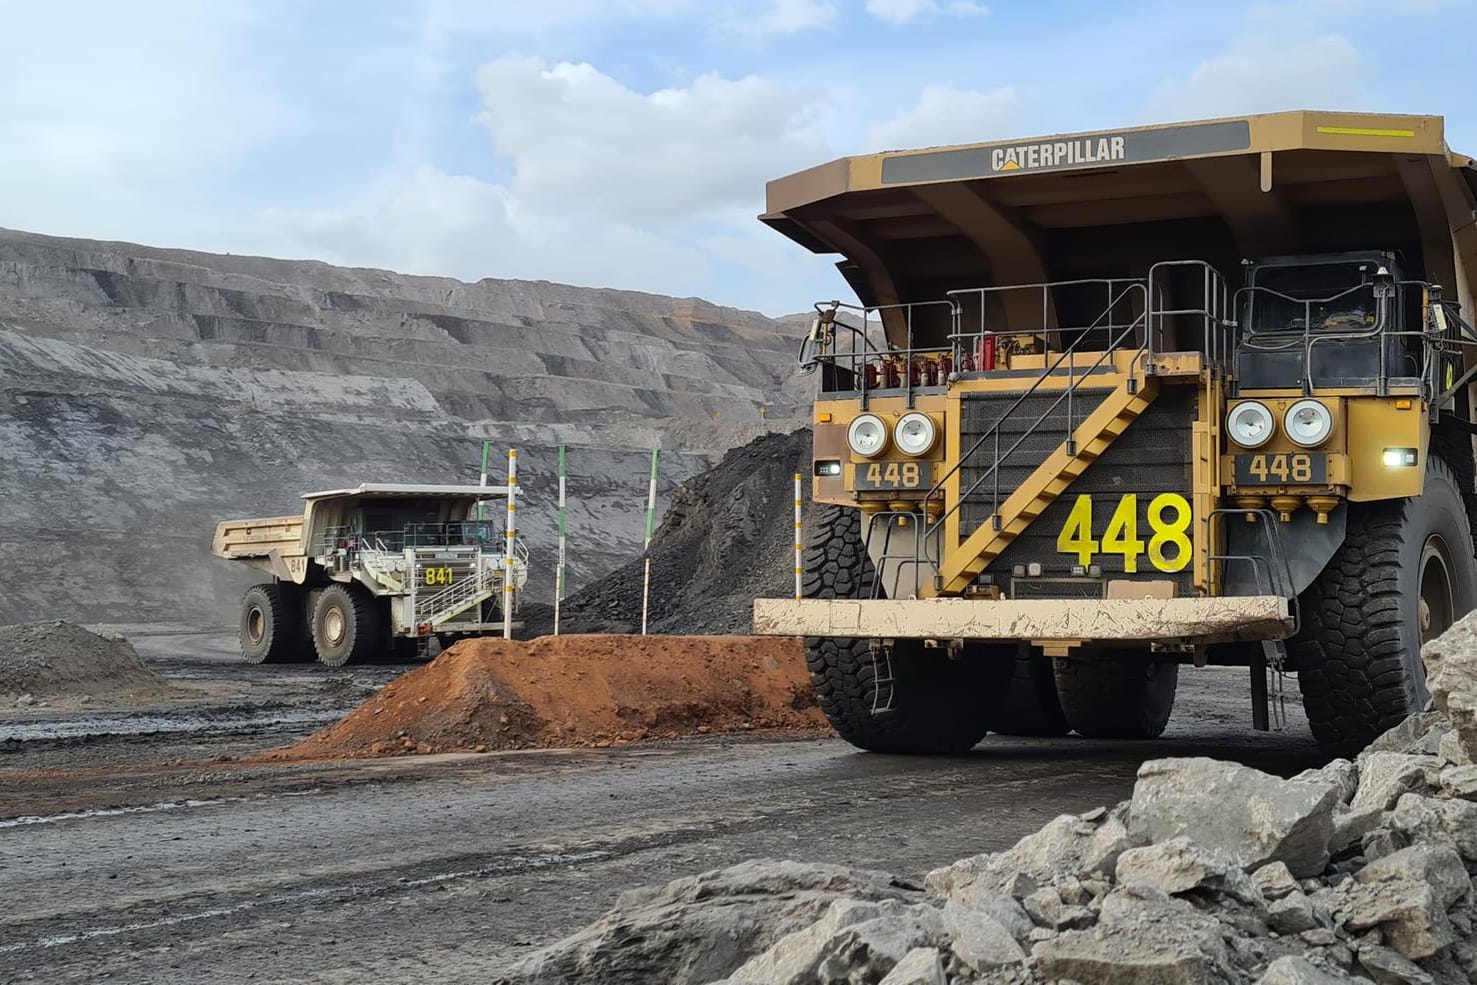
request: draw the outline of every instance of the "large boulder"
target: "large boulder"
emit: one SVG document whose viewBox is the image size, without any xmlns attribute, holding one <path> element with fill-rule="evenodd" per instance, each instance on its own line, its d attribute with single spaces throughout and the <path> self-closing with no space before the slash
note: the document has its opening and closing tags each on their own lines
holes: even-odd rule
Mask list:
<svg viewBox="0 0 1477 985">
<path fill-rule="evenodd" d="M 1248 871 L 1272 861 L 1283 861 L 1294 876 L 1303 878 L 1320 874 L 1328 862 L 1335 806 L 1340 804 L 1341 787 L 1329 782 L 1286 780 L 1243 766 L 1205 758 L 1151 760 L 1141 765 L 1130 806 L 1129 835 L 1142 841 L 1155 842 L 1186 836 L 1217 857 Z"/>
<path fill-rule="evenodd" d="M 942 954 L 937 948 L 916 948 L 905 955 L 881 981 L 878 985 L 948 985 Z"/>
<path fill-rule="evenodd" d="M 1395 810 L 1388 815 L 1388 825 L 1408 845 L 1422 842 L 1451 844 L 1468 863 L 1477 863 L 1477 802 L 1427 797 L 1414 794 L 1405 794 L 1399 799 Z"/>
<path fill-rule="evenodd" d="M 1451 765 L 1442 770 L 1440 777 L 1442 792 L 1446 797 L 1471 801 L 1477 801 L 1477 765 L 1467 764 L 1465 765 Z"/>
<path fill-rule="evenodd" d="M 1432 755 L 1437 753 L 1442 738 L 1452 730 L 1449 720 L 1438 710 L 1409 715 L 1398 724 L 1374 739 L 1357 757 L 1361 767 L 1370 755 L 1383 752 L 1393 752 L 1412 755 Z"/>
<path fill-rule="evenodd" d="M 1069 980 L 1096 985 L 1205 985 L 1232 979 L 1220 923 L 1183 901 L 1144 885 L 1115 889 L 1103 902 L 1099 923 L 1090 930 L 1070 931 L 1035 944 L 1032 965 L 1047 980 Z"/>
<path fill-rule="evenodd" d="M 878 903 L 838 899 L 817 922 L 784 937 L 743 964 L 727 979 L 725 985 L 813 985 L 881 980 L 914 949 L 936 945 L 945 935 L 940 909 L 928 904 L 909 904 L 890 899 Z M 1019 947 L 1002 928 L 1000 932 L 1019 955 Z"/>
<path fill-rule="evenodd" d="M 1426 884 L 1432 887 L 1441 905 L 1448 909 L 1471 898 L 1474 886 L 1459 854 L 1450 846 L 1425 843 L 1406 848 L 1365 865 L 1356 875 L 1356 881 L 1366 884 L 1403 881 Z"/>
<path fill-rule="evenodd" d="M 1446 763 L 1437 755 L 1418 755 L 1396 752 L 1376 752 L 1361 761 L 1359 784 L 1350 805 L 1353 811 L 1392 809 L 1403 794 L 1410 793 L 1426 793 L 1438 788 L 1440 774 Z"/>
<path fill-rule="evenodd" d="M 908 957 L 921 949 L 932 949 L 950 967 L 961 968 L 974 975 L 987 976 L 1001 969 L 1022 966 L 1026 959 L 1025 951 L 1006 928 L 983 912 L 948 903 L 941 908 L 931 904 L 909 904 L 891 900 L 873 904 L 840 899 L 813 925 L 788 935 L 742 965 L 720 985 L 844 985 L 855 982 L 875 982 L 895 972 Z"/>
<path fill-rule="evenodd" d="M 1427 667 L 1428 684 L 1437 709 L 1444 713 L 1456 734 L 1462 762 L 1477 762 L 1477 612 L 1472 612 L 1459 620 L 1443 634 L 1425 645 L 1421 653 Z"/>
<path fill-rule="evenodd" d="M 595 923 L 518 961 L 495 980 L 517 985 L 643 985 L 658 981 L 675 985 L 697 985 L 726 977 L 752 956 L 786 936 L 816 923 L 837 900 L 918 902 L 923 894 L 889 874 L 830 865 L 787 861 L 749 861 L 727 868 L 623 893 L 616 905 Z"/>
<path fill-rule="evenodd" d="M 1456 936 L 1438 892 L 1431 885 L 1404 880 L 1391 880 L 1366 883 L 1351 881 L 1336 887 L 1325 898 L 1337 921 L 1351 931 L 1358 933 L 1379 928 L 1385 944 L 1413 961 L 1431 957 L 1456 941 Z"/>
<path fill-rule="evenodd" d="M 1257 980 L 1256 985 L 1346 985 L 1354 980 L 1342 974 L 1334 974 L 1314 965 L 1305 958 L 1289 955 L 1276 959 Z"/>
<path fill-rule="evenodd" d="M 1023 897 L 1040 888 L 1064 879 L 1096 874 L 1111 874 L 1120 854 L 1133 845 L 1128 831 L 1114 813 L 1097 811 L 1084 815 L 1064 815 L 1057 817 L 1040 830 L 1023 838 L 1007 851 L 973 856 L 928 873 L 924 884 L 934 894 L 966 902 L 968 893 L 980 891 Z"/>
<path fill-rule="evenodd" d="M 1156 844 L 1127 850 L 1119 856 L 1115 871 L 1118 885 L 1149 885 L 1169 895 L 1176 895 L 1200 889 L 1220 892 L 1245 902 L 1259 902 L 1260 893 L 1252 881 L 1240 867 L 1208 851 L 1186 837 L 1181 836 Z"/>
</svg>

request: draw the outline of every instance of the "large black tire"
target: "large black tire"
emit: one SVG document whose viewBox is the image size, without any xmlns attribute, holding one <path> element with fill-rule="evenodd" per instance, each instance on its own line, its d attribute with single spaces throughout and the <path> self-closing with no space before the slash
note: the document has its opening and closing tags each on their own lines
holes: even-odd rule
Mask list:
<svg viewBox="0 0 1477 985">
<path fill-rule="evenodd" d="M 319 662 L 327 666 L 336 667 L 351 663 L 363 663 L 382 657 L 387 650 L 389 641 L 386 614 L 383 603 L 358 585 L 333 584 L 323 589 L 317 596 L 312 622 L 312 636 Z"/>
<path fill-rule="evenodd" d="M 302 607 L 303 593 L 299 586 L 273 582 L 250 586 L 243 596 L 239 634 L 243 659 L 251 664 L 296 662 L 303 658 L 305 647 Z"/>
<path fill-rule="evenodd" d="M 1170 718 L 1177 688 L 1178 664 L 1152 661 L 1147 655 L 1120 656 L 1104 654 L 1053 660 L 1056 687 L 1065 721 L 1081 736 L 1097 739 L 1153 739 L 1162 734 Z"/>
<path fill-rule="evenodd" d="M 1350 504 L 1345 541 L 1317 579 L 1300 597 L 1301 630 L 1290 646 L 1311 731 L 1326 755 L 1352 756 L 1380 734 L 1426 706 L 1430 698 L 1419 650 L 1423 642 L 1439 634 L 1477 604 L 1477 562 L 1473 556 L 1471 527 L 1455 474 L 1444 462 L 1434 458 L 1428 461 L 1423 496 L 1366 504 Z"/>
<path fill-rule="evenodd" d="M 967 752 L 986 735 L 991 694 L 1003 688 L 1009 665 L 1001 661 L 948 657 L 945 650 L 925 648 L 920 640 L 898 640 L 889 660 L 874 654 L 873 641 L 867 639 L 806 638 L 807 663 L 818 703 L 840 736 L 861 749 L 882 753 L 947 754 Z M 804 596 L 819 599 L 848 599 L 869 596 L 873 570 L 861 537 L 861 519 L 858 510 L 825 505 L 806 542 Z M 883 683 L 881 697 L 888 710 L 877 711 L 879 669 L 884 676 L 890 663 L 893 681 L 890 687 Z"/>
<path fill-rule="evenodd" d="M 1057 690 L 1052 660 L 1027 654 L 1006 653 L 1001 659 L 1009 661 L 1012 673 L 1003 694 L 994 705 L 989 720 L 990 732 L 1011 736 L 1054 737 L 1066 735 L 1070 729 L 1062 709 Z"/>
</svg>

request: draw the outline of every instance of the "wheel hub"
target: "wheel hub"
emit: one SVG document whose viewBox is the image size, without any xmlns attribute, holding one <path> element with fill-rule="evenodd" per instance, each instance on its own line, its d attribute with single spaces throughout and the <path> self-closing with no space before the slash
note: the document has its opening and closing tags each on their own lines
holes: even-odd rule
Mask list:
<svg viewBox="0 0 1477 985">
<path fill-rule="evenodd" d="M 253 607 L 249 612 L 247 619 L 247 631 L 249 639 L 254 643 L 260 643 L 264 637 L 265 625 L 265 617 L 261 609 Z"/>
<path fill-rule="evenodd" d="M 343 611 L 335 605 L 326 612 L 324 622 L 325 635 L 330 644 L 336 646 L 342 643 L 345 635 L 346 621 Z"/>
<path fill-rule="evenodd" d="M 1422 645 L 1449 629 L 1454 620 L 1455 603 L 1452 591 L 1448 549 L 1443 539 L 1433 534 L 1427 541 L 1422 552 L 1419 574 L 1418 620 Z"/>
</svg>

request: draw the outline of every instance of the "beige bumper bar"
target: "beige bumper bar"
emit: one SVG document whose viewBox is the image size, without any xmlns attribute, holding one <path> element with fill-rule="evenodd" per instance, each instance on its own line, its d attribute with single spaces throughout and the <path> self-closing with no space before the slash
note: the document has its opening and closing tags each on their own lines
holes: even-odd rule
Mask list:
<svg viewBox="0 0 1477 985">
<path fill-rule="evenodd" d="M 1294 628 L 1287 599 L 1274 596 L 1208 598 L 1049 600 L 972 600 L 952 598 L 919 600 L 807 600 L 757 599 L 754 605 L 754 634 L 761 635 L 843 637 L 1058 641 L 1069 642 L 1124 641 L 1205 643 L 1286 638 Z"/>
</svg>

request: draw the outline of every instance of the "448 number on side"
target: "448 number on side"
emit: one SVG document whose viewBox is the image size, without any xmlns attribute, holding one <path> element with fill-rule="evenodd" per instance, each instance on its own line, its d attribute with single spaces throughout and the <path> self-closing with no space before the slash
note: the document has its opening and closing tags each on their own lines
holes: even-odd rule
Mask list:
<svg viewBox="0 0 1477 985">
<path fill-rule="evenodd" d="M 1089 566 L 1100 554 L 1122 556 L 1124 573 L 1138 573 L 1141 558 L 1145 556 L 1154 570 L 1169 573 L 1182 571 L 1192 559 L 1192 546 L 1189 534 L 1192 518 L 1191 504 L 1183 495 L 1172 493 L 1157 494 L 1149 500 L 1142 516 L 1147 529 L 1141 529 L 1140 494 L 1130 493 L 1119 497 L 1099 535 L 1096 535 L 1094 496 L 1083 494 L 1077 497 L 1057 538 L 1057 552 L 1076 556 L 1078 565 Z"/>
</svg>

